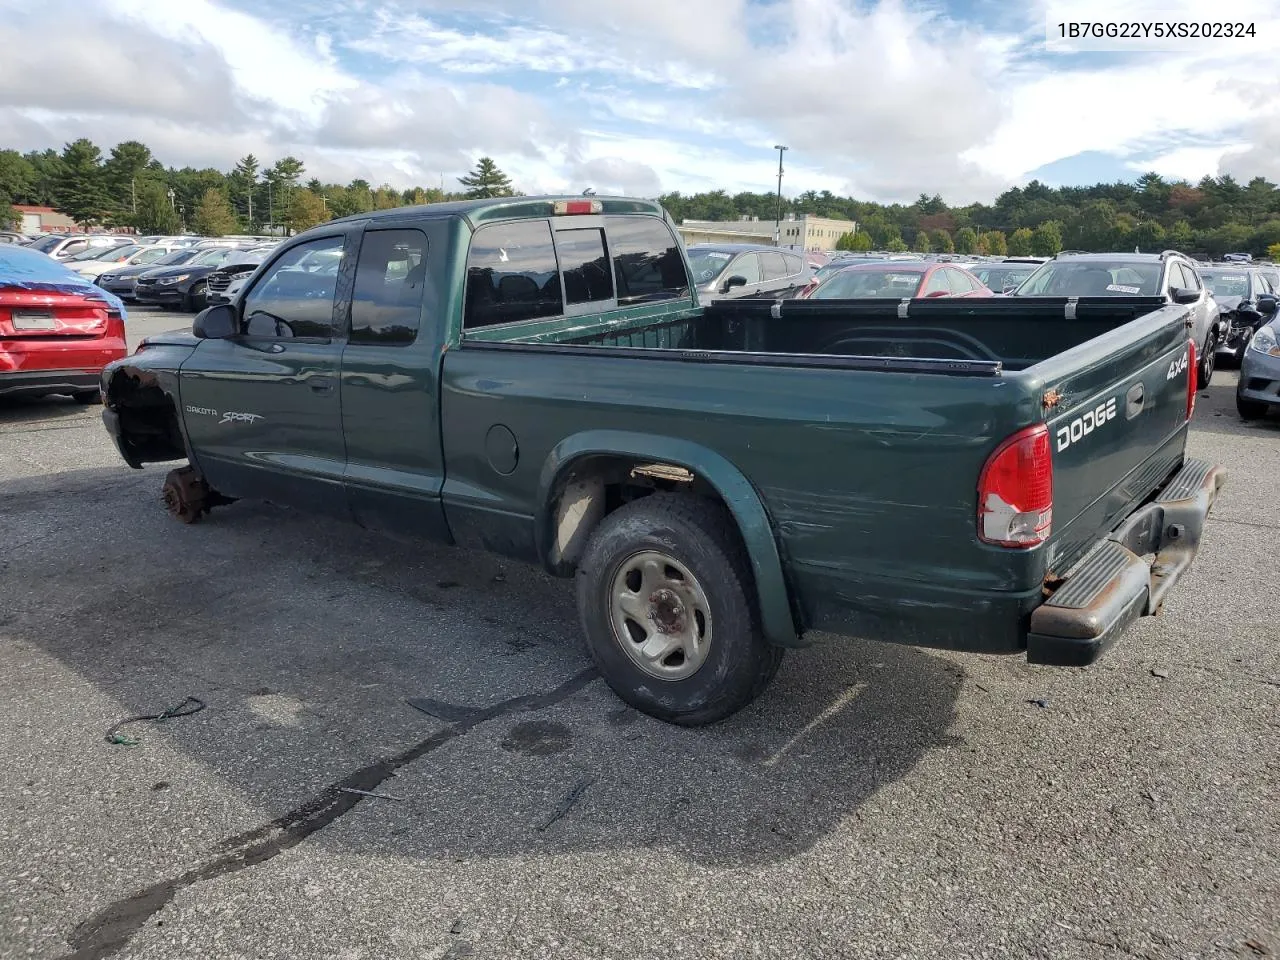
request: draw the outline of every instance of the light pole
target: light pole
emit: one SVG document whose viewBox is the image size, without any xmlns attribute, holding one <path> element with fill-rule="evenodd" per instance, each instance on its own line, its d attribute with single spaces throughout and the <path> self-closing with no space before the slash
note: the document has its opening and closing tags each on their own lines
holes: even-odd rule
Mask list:
<svg viewBox="0 0 1280 960">
<path fill-rule="evenodd" d="M 780 246 L 780 230 L 782 206 L 782 201 L 781 190 L 783 174 L 783 155 L 788 148 L 786 145 L 775 145 L 774 149 L 778 150 L 779 154 L 778 179 L 775 223 L 774 242 L 775 246 Z"/>
<path fill-rule="evenodd" d="M 167 192 L 167 196 L 170 201 L 171 207 L 171 212 L 176 212 L 175 201 L 175 191 L 170 187 Z"/>
</svg>

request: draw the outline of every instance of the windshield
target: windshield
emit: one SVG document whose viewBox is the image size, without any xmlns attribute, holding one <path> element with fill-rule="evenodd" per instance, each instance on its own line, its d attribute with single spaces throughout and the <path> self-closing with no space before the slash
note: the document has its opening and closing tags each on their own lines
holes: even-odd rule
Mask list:
<svg viewBox="0 0 1280 960">
<path fill-rule="evenodd" d="M 848 269 L 831 277 L 813 292 L 810 299 L 883 298 L 901 299 L 914 297 L 923 277 L 923 272 L 896 271 L 887 268 L 882 270 Z"/>
<path fill-rule="evenodd" d="M 141 249 L 135 245 L 118 245 L 101 244 L 91 246 L 85 250 L 64 258 L 64 262 L 78 262 L 96 260 L 104 258 L 110 254 L 113 258 L 117 255 L 126 256 Z"/>
<path fill-rule="evenodd" d="M 732 258 L 732 254 L 724 251 L 714 250 L 687 250 L 695 285 L 701 285 L 715 280 L 724 269 Z"/>
<path fill-rule="evenodd" d="M 1155 296 L 1160 294 L 1161 264 L 1152 262 L 1112 262 L 1091 259 L 1083 261 L 1061 260 L 1047 263 L 1040 267 L 1015 292 L 1020 296 L 1074 296 L 1078 297 L 1119 296 Z"/>
<path fill-rule="evenodd" d="M 977 264 L 968 269 L 976 276 L 992 291 L 1001 291 L 1010 286 L 1016 286 L 1026 280 L 1035 270 L 1035 265 L 1003 266 L 993 266 L 987 267 Z"/>
<path fill-rule="evenodd" d="M 1199 274 L 1214 296 L 1229 297 L 1248 297 L 1248 276 L 1240 271 L 1208 271 L 1201 269 Z"/>
<path fill-rule="evenodd" d="M 166 253 L 166 249 L 157 247 L 155 248 L 143 248 L 139 250 L 130 257 L 128 262 L 134 264 L 149 264 L 158 262 Z"/>
<path fill-rule="evenodd" d="M 28 247 L 42 252 L 47 253 L 60 243 L 65 238 L 57 234 L 48 236 L 27 244 Z"/>
<path fill-rule="evenodd" d="M 190 250 L 177 250 L 166 254 L 153 262 L 155 266 L 165 266 L 181 264 L 187 262 L 193 258 L 194 252 Z"/>
<path fill-rule="evenodd" d="M 234 248 L 211 248 L 199 252 L 197 256 L 191 261 L 192 265 L 217 265 L 223 263 L 232 252 L 235 252 Z"/>
</svg>

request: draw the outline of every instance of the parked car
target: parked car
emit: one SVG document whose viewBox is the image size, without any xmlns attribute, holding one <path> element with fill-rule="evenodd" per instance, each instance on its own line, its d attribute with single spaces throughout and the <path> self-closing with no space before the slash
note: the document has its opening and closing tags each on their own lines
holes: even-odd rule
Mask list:
<svg viewBox="0 0 1280 960">
<path fill-rule="evenodd" d="M 206 307 L 206 279 L 214 270 L 235 255 L 244 253 L 239 248 L 231 246 L 197 248 L 197 256 L 179 265 L 160 267 L 138 274 L 134 284 L 134 296 L 138 303 L 172 307 L 187 311 L 195 311 Z"/>
<path fill-rule="evenodd" d="M 141 246 L 131 245 L 125 245 L 113 248 L 97 256 L 92 256 L 92 250 L 63 262 L 78 273 L 92 279 L 111 269 L 137 265 L 148 265 L 156 263 L 175 248 L 167 245 Z"/>
<path fill-rule="evenodd" d="M 1199 275 L 1212 294 L 1219 307 L 1220 314 L 1229 326 L 1227 334 L 1217 344 L 1218 359 L 1227 359 L 1238 365 L 1243 361 L 1250 339 L 1258 328 L 1274 319 L 1278 303 L 1277 292 L 1264 272 L 1247 263 L 1202 265 L 1198 267 Z"/>
<path fill-rule="evenodd" d="M 51 234 L 29 245 L 29 249 L 34 249 L 60 261 L 82 253 L 92 248 L 106 248 L 130 243 L 131 239 L 127 236 L 108 234 Z"/>
<path fill-rule="evenodd" d="M 1225 471 L 1184 453 L 1196 393 L 1185 306 L 1132 298 L 1093 303 L 1080 319 L 1067 299 L 916 300 L 900 302 L 723 299 L 702 307 L 674 224 L 656 201 L 577 197 L 480 200 L 371 212 L 318 225 L 277 248 L 236 302 L 208 307 L 186 332 L 149 337 L 138 352 L 104 370 L 104 424 L 128 465 L 179 460 L 163 485 L 167 508 L 186 523 L 236 498 L 261 498 L 364 525 L 521 558 L 575 581 L 586 644 L 603 678 L 629 704 L 671 722 L 703 725 L 731 714 L 767 688 L 784 652 L 815 630 L 1078 666 L 1091 662 L 1137 618 L 1156 612 L 1192 561 Z M 343 258 L 342 275 L 299 268 L 320 251 Z"/>
<path fill-rule="evenodd" d="M 13 244 L 24 244 L 28 239 L 24 234 L 8 231 L 0 231 L 0 243 Z"/>
<path fill-rule="evenodd" d="M 148 263 L 112 266 L 97 277 L 96 284 L 127 302 L 135 300 L 135 286 L 137 278 L 144 273 L 164 267 L 175 266 L 190 262 L 203 252 L 192 247 L 184 247 L 170 251 L 160 258 Z"/>
<path fill-rule="evenodd" d="M 996 293 L 1011 293 L 1034 272 L 1037 267 L 1046 261 L 1042 258 L 1038 259 L 1022 258 L 1011 258 L 996 262 L 978 263 L 969 269 L 983 284 Z"/>
<path fill-rule="evenodd" d="M 1229 334 L 1229 325 L 1220 315 L 1219 308 L 1210 290 L 1201 282 L 1195 261 L 1171 249 L 1160 254 L 1106 253 L 1079 253 L 1061 254 L 1041 266 L 1010 295 L 1020 297 L 1035 296 L 1066 297 L 1163 297 L 1167 302 L 1186 306 L 1191 312 L 1197 348 L 1199 385 L 1202 390 L 1210 384 L 1214 370 L 1217 345 Z"/>
<path fill-rule="evenodd" d="M 832 273 L 824 280 L 803 295 L 803 299 L 816 300 L 882 298 L 992 297 L 992 291 L 969 271 L 949 263 L 915 262 L 887 262 L 881 261 L 848 265 Z"/>
<path fill-rule="evenodd" d="M 105 365 L 126 355 L 124 305 L 116 298 L 42 253 L 16 245 L 0 245 L 0 396 L 23 395 L 69 394 L 82 403 L 96 402 L 100 398 L 99 377 Z"/>
<path fill-rule="evenodd" d="M 782 297 L 793 295 L 807 286 L 812 276 L 812 271 L 803 255 L 769 246 L 750 244 L 694 244 L 686 248 L 700 302 L 709 302 L 726 297 L 733 298 L 767 296 Z"/>
<path fill-rule="evenodd" d="M 229 300 L 227 292 L 232 282 L 239 277 L 249 277 L 267 257 L 274 248 L 269 246 L 238 250 L 231 255 L 206 278 L 206 300 L 208 304 L 223 303 Z"/>
<path fill-rule="evenodd" d="M 1259 327 L 1248 342 L 1241 364 L 1236 395 L 1236 404 L 1239 415 L 1245 420 L 1260 419 L 1280 404 L 1280 318 L 1274 317 Z"/>
</svg>

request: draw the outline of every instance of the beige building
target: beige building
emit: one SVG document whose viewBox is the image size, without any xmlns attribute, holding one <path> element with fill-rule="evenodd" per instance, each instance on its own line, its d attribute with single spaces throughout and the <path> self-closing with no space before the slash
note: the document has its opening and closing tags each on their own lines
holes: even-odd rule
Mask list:
<svg viewBox="0 0 1280 960">
<path fill-rule="evenodd" d="M 734 221 L 711 221 L 685 220 L 677 227 L 686 245 L 698 243 L 756 243 L 773 244 L 775 220 L 753 219 L 747 218 Z M 840 236 L 857 230 L 857 222 L 803 214 L 798 216 L 791 214 L 781 222 L 779 245 L 796 250 L 813 251 L 833 250 Z"/>
</svg>

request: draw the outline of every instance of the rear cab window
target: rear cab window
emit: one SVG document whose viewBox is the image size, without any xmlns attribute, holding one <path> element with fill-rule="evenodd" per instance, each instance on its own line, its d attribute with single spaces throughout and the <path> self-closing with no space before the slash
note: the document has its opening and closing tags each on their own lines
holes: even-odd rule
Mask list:
<svg viewBox="0 0 1280 960">
<path fill-rule="evenodd" d="M 463 325 L 463 332 L 503 324 L 603 312 L 632 304 L 691 297 L 690 282 L 678 242 L 662 219 L 641 216 L 596 216 L 501 222 L 482 225 L 474 231 L 468 256 Z"/>
</svg>

